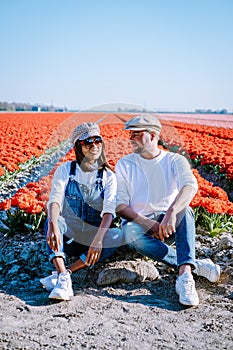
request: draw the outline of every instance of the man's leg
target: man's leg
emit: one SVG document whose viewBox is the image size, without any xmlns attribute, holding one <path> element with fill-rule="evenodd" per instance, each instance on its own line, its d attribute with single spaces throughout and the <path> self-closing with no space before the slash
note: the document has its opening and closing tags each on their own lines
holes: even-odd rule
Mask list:
<svg viewBox="0 0 233 350">
<path fill-rule="evenodd" d="M 186 269 L 181 266 L 188 265 L 187 270 L 191 273 L 191 268 L 196 266 L 195 261 L 195 226 L 194 215 L 192 210 L 189 206 L 185 212 L 179 214 L 177 219 L 178 223 L 176 230 L 175 236 L 177 256 L 177 264 L 181 272 Z"/>
<path fill-rule="evenodd" d="M 199 303 L 199 298 L 195 288 L 195 282 L 192 275 L 192 268 L 195 268 L 196 264 L 195 259 L 195 224 L 194 217 L 192 209 L 189 206 L 184 212 L 179 214 L 177 218 L 178 225 L 177 225 L 175 234 L 177 255 L 177 262 L 179 270 L 179 276 L 176 281 L 176 291 L 179 296 L 179 302 L 184 305 L 189 306 L 197 306 Z"/>
<path fill-rule="evenodd" d="M 128 222 L 123 226 L 123 230 L 125 242 L 131 249 L 135 250 L 142 255 L 153 259 L 153 260 L 162 262 L 172 267 L 177 268 L 177 259 L 176 250 L 172 247 L 161 241 L 155 238 L 150 236 L 149 234 L 145 232 L 142 226 L 137 224 L 133 222 Z"/>
</svg>

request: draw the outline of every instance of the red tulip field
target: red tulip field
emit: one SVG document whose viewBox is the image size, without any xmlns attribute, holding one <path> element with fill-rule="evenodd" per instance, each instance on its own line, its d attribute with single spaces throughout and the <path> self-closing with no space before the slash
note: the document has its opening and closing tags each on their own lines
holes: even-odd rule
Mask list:
<svg viewBox="0 0 233 350">
<path fill-rule="evenodd" d="M 132 114 L 80 113 L 43 113 L 35 112 L 19 113 L 0 113 L 0 210 L 8 215 L 7 222 L 17 220 L 16 212 L 25 218 L 26 224 L 29 215 L 38 225 L 38 218 L 46 215 L 46 203 L 49 194 L 52 176 L 57 166 L 63 162 L 74 159 L 74 153 L 71 147 L 49 171 L 36 181 L 28 176 L 25 185 L 16 187 L 13 193 L 5 189 L 11 187 L 17 177 L 21 176 L 26 171 L 30 173 L 35 165 L 39 167 L 42 156 L 47 155 L 48 163 L 54 152 L 62 148 L 69 137 L 74 127 L 85 121 L 96 121 L 100 126 L 105 145 L 108 159 L 113 168 L 119 158 L 131 152 L 128 132 L 123 130 L 124 121 L 132 117 Z M 189 123 L 177 120 L 172 120 L 172 116 L 161 117 L 162 128 L 160 146 L 171 151 L 180 153 L 188 158 L 198 182 L 199 190 L 191 204 L 200 222 L 206 222 L 200 216 L 209 217 L 210 221 L 215 221 L 215 229 L 220 231 L 224 226 L 232 224 L 233 204 L 229 199 L 227 192 L 232 192 L 233 168 L 232 160 L 233 156 L 233 137 L 232 126 L 233 116 L 229 114 L 227 127 L 218 127 L 218 121 L 214 121 L 214 126 L 195 123 L 195 118 L 189 119 Z M 200 168 L 207 173 L 213 173 L 219 180 L 219 184 L 223 180 L 227 187 L 215 186 L 201 175 Z"/>
</svg>

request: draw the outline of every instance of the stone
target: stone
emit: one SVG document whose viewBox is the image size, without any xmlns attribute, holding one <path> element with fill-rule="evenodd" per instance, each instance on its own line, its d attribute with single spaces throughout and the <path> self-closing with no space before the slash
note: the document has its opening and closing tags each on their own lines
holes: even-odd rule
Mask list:
<svg viewBox="0 0 233 350">
<path fill-rule="evenodd" d="M 233 248 L 233 239 L 231 233 L 227 233 L 223 235 L 219 242 L 217 246 L 217 249 L 222 250 L 227 250 Z"/>
<path fill-rule="evenodd" d="M 105 286 L 120 283 L 132 283 L 143 282 L 147 280 L 150 281 L 156 280 L 159 276 L 159 272 L 158 271 L 152 262 L 148 261 L 139 260 L 137 261 L 121 261 L 109 263 L 99 274 L 96 283 L 99 286 Z"/>
</svg>

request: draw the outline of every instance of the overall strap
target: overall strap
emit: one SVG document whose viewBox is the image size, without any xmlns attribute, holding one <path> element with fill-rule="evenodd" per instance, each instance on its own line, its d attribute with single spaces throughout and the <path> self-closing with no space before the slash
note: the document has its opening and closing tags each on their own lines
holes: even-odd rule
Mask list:
<svg viewBox="0 0 233 350">
<path fill-rule="evenodd" d="M 72 161 L 71 163 L 70 170 L 70 174 L 68 175 L 72 176 L 75 176 L 76 170 L 76 161 Z"/>
<path fill-rule="evenodd" d="M 99 188 L 102 192 L 103 188 L 103 168 L 102 168 L 98 170 L 96 180 L 96 188 Z"/>
<path fill-rule="evenodd" d="M 101 179 L 102 181 L 103 177 L 103 168 L 99 169 L 98 170 L 97 175 L 97 179 Z"/>
</svg>

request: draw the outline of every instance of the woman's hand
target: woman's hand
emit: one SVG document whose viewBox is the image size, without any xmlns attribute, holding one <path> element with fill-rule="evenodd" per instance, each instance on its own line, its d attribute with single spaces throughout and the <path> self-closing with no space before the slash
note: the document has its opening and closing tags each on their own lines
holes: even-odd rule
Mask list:
<svg viewBox="0 0 233 350">
<path fill-rule="evenodd" d="M 102 240 L 100 239 L 96 236 L 92 242 L 89 248 L 86 260 L 86 264 L 87 266 L 91 266 L 95 265 L 98 261 L 101 255 L 102 250 L 103 246 Z"/>
<path fill-rule="evenodd" d="M 110 213 L 104 213 L 103 216 L 100 226 L 89 248 L 86 260 L 86 265 L 88 266 L 92 266 L 96 264 L 99 261 L 103 247 L 103 243 L 104 237 L 108 230 L 111 224 L 112 220 L 112 214 Z"/>
<path fill-rule="evenodd" d="M 60 236 L 60 232 L 59 228 L 57 224 L 52 222 L 49 222 L 48 225 L 47 238 L 47 242 L 50 248 L 56 252 L 60 251 L 59 250 L 59 246 L 61 243 Z"/>
</svg>

